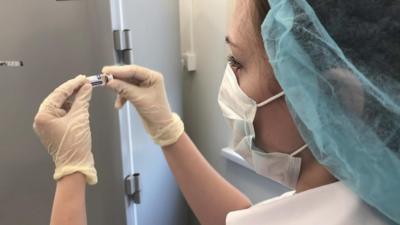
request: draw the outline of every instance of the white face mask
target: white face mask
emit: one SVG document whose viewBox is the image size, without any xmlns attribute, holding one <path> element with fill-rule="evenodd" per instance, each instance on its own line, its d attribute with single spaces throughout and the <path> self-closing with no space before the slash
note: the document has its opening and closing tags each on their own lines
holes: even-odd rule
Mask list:
<svg viewBox="0 0 400 225">
<path fill-rule="evenodd" d="M 306 144 L 291 154 L 280 153 L 278 152 L 268 153 L 257 148 L 254 144 L 255 133 L 253 123 L 258 107 L 263 107 L 276 100 L 284 96 L 283 92 L 276 95 L 259 104 L 245 94 L 240 88 L 235 75 L 228 63 L 221 85 L 219 93 L 218 101 L 222 111 L 223 115 L 228 121 L 233 131 L 233 135 L 232 148 L 248 162 L 257 173 L 273 180 L 291 189 L 295 189 L 299 176 L 301 164 L 301 158 L 293 157 L 308 147 Z"/>
</svg>

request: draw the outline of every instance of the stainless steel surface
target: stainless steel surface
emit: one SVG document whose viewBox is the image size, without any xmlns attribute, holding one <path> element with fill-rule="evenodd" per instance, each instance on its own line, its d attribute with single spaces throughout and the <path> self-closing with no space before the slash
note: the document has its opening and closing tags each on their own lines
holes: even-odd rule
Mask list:
<svg viewBox="0 0 400 225">
<path fill-rule="evenodd" d="M 133 64 L 133 51 L 132 49 L 129 49 L 122 51 L 123 63 L 123 64 L 128 65 Z"/>
<path fill-rule="evenodd" d="M 114 40 L 114 47 L 116 52 L 117 58 L 118 63 L 121 64 L 125 65 L 129 65 L 133 63 L 133 53 L 132 49 L 131 32 L 128 28 L 124 30 L 114 30 L 113 34 Z"/>
<path fill-rule="evenodd" d="M 112 33 L 110 15 L 109 1 L 101 0 L 69 1 L 59 2 L 52 0 L 29 1 L 23 0 L 3 0 L 0 9 L 0 21 L 11 21 L 0 23 L 0 60 L 15 59 L 24 61 L 24 67 L 16 68 L 0 67 L 0 200 L 0 225 L 27 224 L 48 224 L 55 184 L 52 179 L 53 167 L 50 157 L 32 130 L 32 122 L 40 103 L 56 86 L 80 73 L 95 74 L 101 70 L 102 64 L 114 64 Z M 125 224 L 122 173 L 118 119 L 117 113 L 113 108 L 114 95 L 101 88 L 94 91 L 91 106 L 91 125 L 94 151 L 99 177 L 99 183 L 95 188 L 89 187 L 87 196 L 89 224 L 103 225 L 116 224 Z"/>
<path fill-rule="evenodd" d="M 140 179 L 140 175 L 139 173 L 135 173 L 135 174 L 127 176 L 125 179 L 125 192 L 128 197 L 129 201 L 132 201 L 137 204 L 140 204 L 140 194 L 142 190 L 141 191 Z"/>
<path fill-rule="evenodd" d="M 125 46 L 125 48 L 122 53 L 123 57 L 123 63 L 127 65 L 132 64 L 133 64 L 133 57 L 132 42 L 131 38 L 132 38 L 131 30 L 127 29 L 123 30 Z"/>
<path fill-rule="evenodd" d="M 126 29 L 124 30 L 123 31 L 125 43 L 125 48 L 126 50 L 131 49 L 132 49 L 132 39 L 131 41 L 132 33 L 131 35 L 132 31 L 128 29 Z"/>
<path fill-rule="evenodd" d="M 126 44 L 125 39 L 125 34 L 124 36 L 123 31 L 119 30 L 114 30 L 116 31 L 113 31 L 114 38 L 114 42 L 115 50 L 120 51 L 124 50 L 126 49 L 125 42 Z"/>
</svg>

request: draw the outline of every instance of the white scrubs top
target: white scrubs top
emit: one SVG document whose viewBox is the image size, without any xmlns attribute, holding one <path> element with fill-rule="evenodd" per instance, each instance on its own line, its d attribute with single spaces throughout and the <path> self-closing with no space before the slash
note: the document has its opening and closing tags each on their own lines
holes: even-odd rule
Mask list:
<svg viewBox="0 0 400 225">
<path fill-rule="evenodd" d="M 295 195 L 294 191 L 286 193 L 283 195 L 257 204 L 247 209 L 231 212 L 227 216 L 226 225 L 386 225 L 393 224 L 376 210 L 365 203 L 356 195 L 340 182 L 335 183 L 312 189 Z"/>
</svg>

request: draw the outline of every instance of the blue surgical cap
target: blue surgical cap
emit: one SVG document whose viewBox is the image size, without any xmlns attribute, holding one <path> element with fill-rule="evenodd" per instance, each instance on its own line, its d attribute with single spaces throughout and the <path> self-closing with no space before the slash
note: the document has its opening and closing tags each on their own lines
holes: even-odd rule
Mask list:
<svg viewBox="0 0 400 225">
<path fill-rule="evenodd" d="M 269 0 L 270 10 L 262 26 L 263 39 L 269 59 L 277 79 L 285 93 L 288 106 L 302 136 L 309 146 L 316 159 L 322 164 L 336 177 L 343 182 L 367 203 L 378 210 L 396 223 L 400 223 L 400 89 L 399 70 L 396 78 L 384 69 L 373 67 L 367 63 L 356 63 L 357 59 L 349 58 L 330 35 L 319 19 L 314 10 L 306 0 Z M 368 52 L 372 57 L 376 52 Z"/>
</svg>

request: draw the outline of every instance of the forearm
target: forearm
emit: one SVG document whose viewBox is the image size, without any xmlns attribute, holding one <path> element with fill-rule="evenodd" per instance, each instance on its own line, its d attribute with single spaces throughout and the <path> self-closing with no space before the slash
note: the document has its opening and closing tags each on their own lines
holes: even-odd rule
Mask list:
<svg viewBox="0 0 400 225">
<path fill-rule="evenodd" d="M 85 176 L 80 173 L 76 173 L 71 175 L 64 177 L 57 182 L 57 186 L 53 204 L 53 206 L 50 225 L 86 225 L 87 223 L 86 215 L 85 194 L 86 185 Z"/>
<path fill-rule="evenodd" d="M 164 154 L 187 201 L 197 217 L 203 225 L 224 225 L 226 216 L 229 212 L 250 207 L 251 203 L 247 197 L 229 183 L 221 176 L 216 172 L 201 154 L 187 135 L 183 134 L 175 144 L 163 148 Z"/>
</svg>

